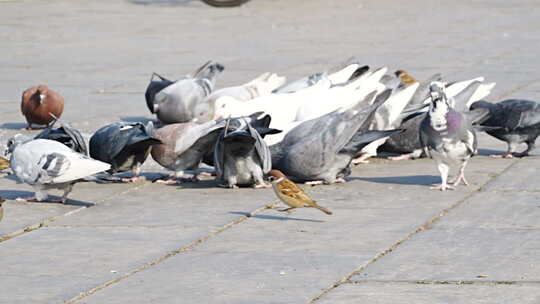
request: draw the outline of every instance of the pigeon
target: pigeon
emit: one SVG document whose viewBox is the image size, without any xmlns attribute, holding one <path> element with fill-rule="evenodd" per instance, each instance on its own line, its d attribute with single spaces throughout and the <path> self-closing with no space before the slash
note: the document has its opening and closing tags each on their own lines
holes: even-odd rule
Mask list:
<svg viewBox="0 0 540 304">
<path fill-rule="evenodd" d="M 423 149 L 419 137 L 419 132 L 421 123 L 428 114 L 425 112 L 418 112 L 409 116 L 403 120 L 399 128 L 405 130 L 400 133 L 392 134 L 385 143 L 381 146 L 381 150 L 385 152 L 397 153 L 402 155 L 389 157 L 390 160 L 404 160 L 420 158 L 423 154 Z"/>
<path fill-rule="evenodd" d="M 468 185 L 464 172 L 466 166 L 469 159 L 477 153 L 477 136 L 471 124 L 483 118 L 490 113 L 484 109 L 477 110 L 468 115 L 457 111 L 452 108 L 451 103 L 445 93 L 445 85 L 441 82 L 433 82 L 430 87 L 431 101 L 429 111 L 421 123 L 419 133 L 420 141 L 425 153 L 436 161 L 441 177 L 441 184 L 430 188 L 443 191 L 449 189 L 453 189 L 462 182 L 466 185 Z M 458 177 L 452 182 L 452 186 L 448 185 L 447 180 L 450 168 L 453 164 L 459 164 Z"/>
<path fill-rule="evenodd" d="M 500 140 L 507 142 L 508 146 L 507 152 L 502 155 L 492 155 L 492 157 L 497 157 L 510 158 L 514 156 L 519 157 L 527 156 L 535 147 L 536 138 L 540 135 L 540 103 L 534 101 L 519 99 L 508 99 L 495 104 L 484 101 L 478 101 L 473 103 L 470 108 L 473 110 L 482 108 L 488 109 L 490 114 L 488 119 L 481 124 L 481 126 L 492 127 L 499 127 L 496 129 L 490 130 L 486 130 L 486 133 Z M 521 143 L 527 143 L 527 149 L 520 153 L 516 152 L 517 145 Z"/>
<path fill-rule="evenodd" d="M 60 127 L 55 129 L 47 128 L 35 136 L 34 139 L 45 139 L 54 140 L 59 142 L 67 146 L 74 151 L 86 155 L 90 155 L 85 141 L 83 137 L 80 132 L 76 129 L 67 124 L 62 123 Z"/>
<path fill-rule="evenodd" d="M 419 85 L 418 82 L 413 82 L 408 85 L 404 85 L 393 91 L 391 96 L 385 97 L 386 101 L 382 106 L 377 109 L 372 123 L 369 129 L 376 130 L 386 130 L 395 129 L 400 123 L 400 118 L 401 114 L 411 99 L 414 93 L 417 89 Z M 363 163 L 367 163 L 369 158 L 377 155 L 377 149 L 388 139 L 382 138 L 371 143 L 362 149 L 359 157 L 353 160 L 353 164 Z M 385 93 L 390 94 L 389 89 L 385 92 L 381 93 L 381 95 Z"/>
<path fill-rule="evenodd" d="M 152 147 L 151 154 L 152 158 L 163 167 L 174 172 L 168 179 L 161 179 L 155 181 L 159 183 L 174 184 L 187 180 L 184 171 L 189 170 L 197 170 L 202 160 L 205 155 L 213 152 L 215 143 L 222 129 L 225 125 L 225 121 L 217 121 L 213 120 L 200 124 L 193 122 L 170 124 L 156 130 L 154 136 L 162 142 Z M 197 174 L 190 180 L 198 180 Z"/>
<path fill-rule="evenodd" d="M 178 123 L 193 121 L 201 123 L 211 120 L 213 116 L 213 107 L 206 100 L 213 90 L 215 83 L 215 78 L 224 70 L 224 66 L 216 62 L 209 61 L 198 70 L 193 77 L 183 79 L 179 80 L 159 91 L 155 96 L 153 102 L 154 111 L 160 121 L 165 124 Z"/>
<path fill-rule="evenodd" d="M 321 117 L 303 122 L 289 132 L 280 143 L 270 146 L 272 157 L 272 168 L 281 171 L 294 181 L 303 182 L 310 184 L 345 182 L 344 178 L 350 174 L 350 164 L 354 156 L 366 144 L 361 136 L 355 138 L 357 132 L 366 131 L 371 121 L 375 111 L 385 100 L 377 100 L 372 105 L 368 105 L 375 97 L 376 92 L 372 92 L 365 98 L 352 107 L 341 111 L 337 110 Z M 352 141 L 353 137 L 358 141 Z"/>
<path fill-rule="evenodd" d="M 151 77 L 150 82 L 145 92 L 145 97 L 147 106 L 150 112 L 154 115 L 156 106 L 154 106 L 155 96 L 160 91 L 174 83 L 173 81 L 169 80 L 162 76 L 154 72 Z M 154 80 L 154 77 L 158 77 L 160 80 Z"/>
<path fill-rule="evenodd" d="M 214 119 L 233 117 L 237 117 L 249 115 L 255 112 L 261 111 L 269 115 L 273 118 L 272 123 L 272 127 L 280 128 L 281 126 L 296 120 L 298 109 L 305 103 L 318 102 L 320 100 L 329 101 L 323 96 L 330 90 L 331 84 L 328 80 L 326 81 L 321 81 L 316 84 L 289 94 L 272 94 L 258 97 L 247 102 L 240 101 L 230 96 L 223 96 L 217 99 L 215 103 Z"/>
<path fill-rule="evenodd" d="M 32 186 L 35 191 L 35 195 L 30 197 L 22 198 L 16 200 L 33 201 L 66 202 L 68 194 L 72 191 L 73 185 L 77 182 L 90 175 L 110 169 L 110 165 L 73 151 L 66 146 L 56 141 L 44 139 L 29 139 L 19 134 L 8 140 L 8 154 L 11 154 L 10 161 L 12 170 L 19 180 Z M 51 189 L 59 189 L 65 191 L 59 200 L 49 199 L 46 190 Z"/>
<path fill-rule="evenodd" d="M 400 125 L 394 126 L 406 131 L 397 134 L 393 134 L 381 148 L 382 151 L 402 154 L 398 156 L 389 157 L 390 160 L 403 160 L 419 158 L 424 155 L 421 143 L 418 135 L 421 122 L 426 117 L 427 113 L 422 110 L 408 116 L 402 120 Z M 468 85 L 465 87 L 453 97 L 448 98 L 451 107 L 458 112 L 467 112 L 468 106 L 474 95 L 482 84 L 482 82 L 478 80 L 474 80 L 472 81 L 467 81 Z M 422 103 L 414 104 L 412 99 L 404 111 L 407 112 L 409 108 L 416 108 Z"/>
<path fill-rule="evenodd" d="M 54 121 L 54 117 L 59 118 L 63 112 L 64 104 L 64 99 L 61 95 L 44 85 L 40 85 L 38 86 L 32 87 L 24 91 L 22 95 L 21 110 L 27 121 L 27 130 L 32 130 L 32 124 L 43 125 L 47 125 Z"/>
<path fill-rule="evenodd" d="M 224 182 L 223 186 L 230 188 L 238 188 L 238 185 L 247 186 L 252 186 L 255 188 L 270 188 L 269 184 L 265 183 L 264 178 L 264 174 L 271 170 L 271 159 L 270 150 L 259 133 L 244 119 L 237 119 L 236 122 L 240 123 L 240 126 L 230 127 L 230 120 L 227 120 L 226 126 L 222 131 L 215 146 L 214 158 L 214 162 L 217 178 Z"/>
<path fill-rule="evenodd" d="M 281 201 L 291 207 L 278 211 L 284 211 L 289 212 L 297 208 L 306 207 L 310 207 L 318 209 L 327 214 L 330 215 L 333 213 L 329 210 L 319 205 L 313 200 L 301 189 L 293 182 L 286 177 L 281 171 L 277 170 L 272 170 L 267 173 L 270 175 L 270 179 L 272 183 L 272 186 L 276 194 Z"/>
<path fill-rule="evenodd" d="M 161 143 L 159 139 L 154 137 L 154 128 L 152 122 L 148 122 L 146 125 L 140 122 L 117 122 L 98 129 L 89 140 L 90 156 L 95 159 L 105 162 L 111 165 L 109 173 L 124 172 L 130 170 L 133 172 L 133 177 L 121 179 L 125 182 L 134 182 L 145 178 L 140 176 L 141 166 L 149 155 L 152 146 Z"/>
<path fill-rule="evenodd" d="M 347 82 L 347 81 L 357 76 L 355 74 L 358 69 L 362 69 L 356 60 L 353 58 L 333 68 L 326 72 L 321 72 L 310 75 L 284 85 L 274 90 L 273 93 L 278 94 L 282 94 L 293 93 L 317 84 L 320 82 L 328 82 L 333 85 Z"/>
<path fill-rule="evenodd" d="M 214 104 L 217 99 L 224 96 L 228 96 L 242 102 L 248 101 L 261 96 L 265 96 L 271 94 L 274 89 L 284 83 L 286 79 L 285 77 L 281 77 L 274 73 L 264 73 L 246 84 L 238 86 L 222 88 L 211 93 L 207 98 L 206 102 Z"/>
</svg>

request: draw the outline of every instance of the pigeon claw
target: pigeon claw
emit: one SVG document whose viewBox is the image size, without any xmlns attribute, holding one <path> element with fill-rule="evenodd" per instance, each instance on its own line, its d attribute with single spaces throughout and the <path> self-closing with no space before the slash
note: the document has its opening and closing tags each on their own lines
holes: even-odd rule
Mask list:
<svg viewBox="0 0 540 304">
<path fill-rule="evenodd" d="M 507 159 L 511 159 L 515 156 L 514 155 L 510 153 L 505 153 L 507 154 L 498 154 L 490 155 L 490 157 L 495 158 L 499 158 L 499 159 L 503 158 Z"/>
<path fill-rule="evenodd" d="M 255 184 L 254 187 L 256 189 L 265 189 L 272 188 L 272 185 L 271 184 L 263 183 L 258 183 L 260 184 Z"/>
<path fill-rule="evenodd" d="M 430 187 L 430 189 L 435 190 L 445 191 L 448 190 L 455 190 L 455 187 L 447 184 L 440 184 L 438 185 L 434 185 Z"/>
</svg>

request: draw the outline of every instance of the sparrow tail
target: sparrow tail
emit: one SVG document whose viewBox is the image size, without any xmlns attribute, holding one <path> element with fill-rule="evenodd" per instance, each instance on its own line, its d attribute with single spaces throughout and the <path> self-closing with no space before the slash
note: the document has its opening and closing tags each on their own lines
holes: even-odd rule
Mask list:
<svg viewBox="0 0 540 304">
<path fill-rule="evenodd" d="M 314 207 L 329 215 L 332 215 L 332 212 L 329 210 L 323 207 L 316 204 L 314 204 L 313 207 Z"/>
</svg>

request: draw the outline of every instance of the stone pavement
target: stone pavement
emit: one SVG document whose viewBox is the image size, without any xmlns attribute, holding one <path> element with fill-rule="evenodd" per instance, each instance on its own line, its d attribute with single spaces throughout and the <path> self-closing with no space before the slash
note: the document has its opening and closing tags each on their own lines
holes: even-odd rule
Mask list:
<svg viewBox="0 0 540 304">
<path fill-rule="evenodd" d="M 0 196 L 6 197 L 4 221 L 0 222 L 0 303 L 442 303 L 540 303 L 540 223 L 539 157 L 496 161 L 485 155 L 506 150 L 505 144 L 482 134 L 480 138 L 481 155 L 472 160 L 466 171 L 471 185 L 444 193 L 429 190 L 427 185 L 439 181 L 435 165 L 427 159 L 394 163 L 380 158 L 356 168 L 346 184 L 307 188 L 308 193 L 335 213 L 331 217 L 313 209 L 302 209 L 288 215 L 267 208 L 276 198 L 271 190 L 220 189 L 213 180 L 177 186 L 156 185 L 149 182 L 118 185 L 77 184 L 67 205 L 16 202 L 12 199 L 32 190 L 9 176 L 0 179 Z M 400 1 L 352 0 L 326 1 L 254 0 L 239 9 L 213 9 L 197 1 L 180 0 L 82 1 L 51 0 L 46 1 L 0 1 L 0 139 L 1 143 L 25 126 L 19 107 L 21 91 L 32 85 L 44 82 L 64 95 L 67 105 L 62 118 L 87 134 L 112 121 L 153 119 L 146 109 L 143 93 L 152 71 L 174 78 L 189 72 L 210 58 L 223 63 L 227 69 L 218 82 L 219 88 L 247 81 L 266 71 L 278 72 L 292 79 L 327 68 L 354 54 L 373 67 L 385 65 L 392 69 L 405 69 L 421 80 L 439 71 L 449 80 L 462 80 L 482 75 L 498 84 L 488 99 L 494 101 L 512 97 L 538 99 L 540 84 L 538 51 L 540 44 L 539 3 L 530 0 L 424 1 L 418 0 Z M 151 160 L 144 165 L 147 177 L 163 171 Z"/>
</svg>

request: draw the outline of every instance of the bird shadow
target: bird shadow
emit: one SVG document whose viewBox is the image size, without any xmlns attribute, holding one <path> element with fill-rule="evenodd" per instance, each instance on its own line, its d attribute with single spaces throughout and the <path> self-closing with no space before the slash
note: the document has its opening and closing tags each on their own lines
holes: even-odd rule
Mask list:
<svg viewBox="0 0 540 304">
<path fill-rule="evenodd" d="M 155 126 L 156 124 L 160 122 L 154 119 L 142 116 L 120 116 L 121 121 L 130 122 L 140 122 L 145 124 L 149 122 L 153 122 Z"/>
<path fill-rule="evenodd" d="M 15 190 L 0 190 L 0 196 L 8 200 L 14 200 L 20 197 L 26 197 L 30 196 L 34 194 L 34 192 Z M 94 206 L 96 204 L 72 199 L 68 199 L 64 204 L 56 202 L 29 202 L 27 203 L 46 204 L 56 204 L 73 206 L 88 207 Z M 59 198 L 59 196 L 49 195 L 49 197 L 55 198 Z"/>
<path fill-rule="evenodd" d="M 478 149 L 478 155 L 485 156 L 496 155 L 500 154 L 504 154 L 504 151 L 489 149 Z"/>
<path fill-rule="evenodd" d="M 20 130 L 24 129 L 27 125 L 26 123 L 17 123 L 10 122 L 6 123 L 0 124 L 0 129 L 18 130 Z"/>
<path fill-rule="evenodd" d="M 241 215 L 248 217 L 262 219 L 270 220 L 289 221 L 295 221 L 316 222 L 324 222 L 326 221 L 318 220 L 300 218 L 297 218 L 285 216 L 281 216 L 265 215 L 262 214 L 252 215 L 250 213 L 237 211 L 231 211 L 230 214 L 234 214 Z"/>
<path fill-rule="evenodd" d="M 127 2 L 138 5 L 181 5 L 193 2 L 193 0 L 127 0 Z"/>
<path fill-rule="evenodd" d="M 347 179 L 352 180 L 358 180 L 376 183 L 389 184 L 412 185 L 430 185 L 435 184 L 440 182 L 440 177 L 432 175 L 414 175 L 412 176 L 400 176 L 378 177 L 352 177 Z"/>
</svg>

